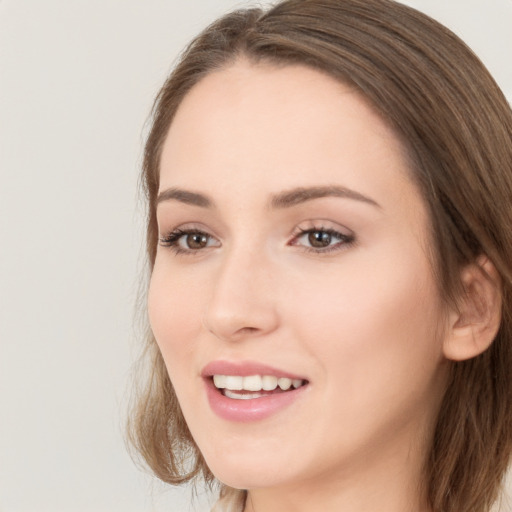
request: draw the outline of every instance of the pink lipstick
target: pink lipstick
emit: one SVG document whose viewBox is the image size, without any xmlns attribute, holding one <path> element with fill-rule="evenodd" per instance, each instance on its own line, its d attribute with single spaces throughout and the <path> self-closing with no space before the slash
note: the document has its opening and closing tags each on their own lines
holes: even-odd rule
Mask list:
<svg viewBox="0 0 512 512">
<path fill-rule="evenodd" d="M 254 362 L 242 362 L 214 361 L 206 366 L 201 373 L 204 380 L 208 399 L 211 408 L 218 416 L 229 421 L 246 422 L 262 420 L 289 406 L 303 394 L 308 384 L 308 380 L 299 375 Z"/>
</svg>

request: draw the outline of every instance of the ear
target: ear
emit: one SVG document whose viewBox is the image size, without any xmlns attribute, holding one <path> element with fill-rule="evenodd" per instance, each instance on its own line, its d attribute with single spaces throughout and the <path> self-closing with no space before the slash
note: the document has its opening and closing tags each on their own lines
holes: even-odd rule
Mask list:
<svg viewBox="0 0 512 512">
<path fill-rule="evenodd" d="M 485 256 L 480 256 L 476 262 L 464 268 L 461 274 L 461 280 L 463 292 L 458 302 L 457 307 L 449 316 L 449 331 L 444 339 L 443 349 L 445 357 L 451 360 L 461 361 L 473 358 L 482 353 L 491 345 L 497 334 L 501 321 L 502 296 L 501 279 L 492 262 Z"/>
</svg>

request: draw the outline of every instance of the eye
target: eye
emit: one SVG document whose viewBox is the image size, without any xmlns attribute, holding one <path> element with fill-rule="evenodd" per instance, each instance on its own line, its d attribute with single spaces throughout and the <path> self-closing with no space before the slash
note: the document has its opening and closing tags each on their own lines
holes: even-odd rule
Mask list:
<svg viewBox="0 0 512 512">
<path fill-rule="evenodd" d="M 323 248 L 327 247 L 331 245 L 333 239 L 333 235 L 326 231 L 310 231 L 307 235 L 307 239 L 309 244 L 313 247 L 318 248 Z"/>
<path fill-rule="evenodd" d="M 299 245 L 312 252 L 323 253 L 341 249 L 354 243 L 355 239 L 354 234 L 345 234 L 333 229 L 329 228 L 318 227 L 318 228 L 303 229 L 299 228 L 299 233 L 295 236 L 290 245 Z"/>
<path fill-rule="evenodd" d="M 176 253 L 191 253 L 199 251 L 206 248 L 219 246 L 220 244 L 214 237 L 202 231 L 194 229 L 175 229 L 166 236 L 160 238 L 159 240 L 160 246 L 169 247 Z"/>
</svg>

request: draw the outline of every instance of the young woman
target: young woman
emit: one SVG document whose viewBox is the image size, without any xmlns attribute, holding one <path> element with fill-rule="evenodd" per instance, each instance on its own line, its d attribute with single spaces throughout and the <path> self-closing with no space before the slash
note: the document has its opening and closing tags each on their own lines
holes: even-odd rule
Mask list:
<svg viewBox="0 0 512 512">
<path fill-rule="evenodd" d="M 143 178 L 148 200 L 147 246 L 151 273 L 147 304 L 151 329 L 146 354 L 151 363 L 149 379 L 132 418 L 131 438 L 157 476 L 173 485 L 198 477 L 223 484 L 217 510 L 256 512 L 290 511 L 485 512 L 496 500 L 509 459 L 512 440 L 511 320 L 512 272 L 512 113 L 502 93 L 481 63 L 456 36 L 426 16 L 390 0 L 286 0 L 265 12 L 259 9 L 237 11 L 219 20 L 194 40 L 158 95 L 145 153 Z"/>
</svg>

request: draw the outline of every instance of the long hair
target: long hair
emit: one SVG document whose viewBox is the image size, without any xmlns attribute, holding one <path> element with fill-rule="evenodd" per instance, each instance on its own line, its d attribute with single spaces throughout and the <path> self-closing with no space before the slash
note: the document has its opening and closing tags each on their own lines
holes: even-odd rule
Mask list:
<svg viewBox="0 0 512 512">
<path fill-rule="evenodd" d="M 315 68 L 355 88 L 369 100 L 406 146 L 412 177 L 419 187 L 429 210 L 433 242 L 432 257 L 438 283 L 447 304 L 453 304 L 461 290 L 460 269 L 484 253 L 493 263 L 502 279 L 503 297 L 502 324 L 490 349 L 472 360 L 452 363 L 449 382 L 442 402 L 424 472 L 428 501 L 434 512 L 487 512 L 497 497 L 512 447 L 512 257 L 512 113 L 504 96 L 482 63 L 458 37 L 431 18 L 392 0 L 284 0 L 268 10 L 250 9 L 235 11 L 212 24 L 189 45 L 159 93 L 154 104 L 151 129 L 145 147 L 142 180 L 147 200 L 147 250 L 150 272 L 155 260 L 157 236 L 155 204 L 159 183 L 159 164 L 162 146 L 177 109 L 187 92 L 210 72 L 226 67 L 242 56 L 253 62 L 262 61 L 278 65 L 299 64 Z M 131 441 L 158 477 L 174 485 L 201 476 L 209 483 L 214 480 L 188 430 L 154 338 L 149 333 L 145 353 L 150 368 L 132 413 L 129 428 Z"/>
</svg>

